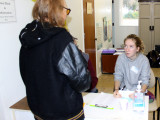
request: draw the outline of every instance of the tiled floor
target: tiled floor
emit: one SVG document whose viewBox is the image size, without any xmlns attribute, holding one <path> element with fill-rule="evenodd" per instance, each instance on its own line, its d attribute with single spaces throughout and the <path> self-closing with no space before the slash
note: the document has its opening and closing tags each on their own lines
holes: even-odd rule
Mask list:
<svg viewBox="0 0 160 120">
<path fill-rule="evenodd" d="M 99 78 L 99 80 L 97 86 L 99 92 L 113 93 L 114 82 L 113 79 L 114 78 L 113 74 L 102 74 Z M 160 68 L 154 68 L 152 69 L 154 73 L 154 74 L 156 77 L 160 77 Z M 153 113 L 151 113 L 153 112 L 149 113 L 149 120 L 153 120 Z M 149 90 L 153 91 L 155 89 L 153 88 Z"/>
</svg>

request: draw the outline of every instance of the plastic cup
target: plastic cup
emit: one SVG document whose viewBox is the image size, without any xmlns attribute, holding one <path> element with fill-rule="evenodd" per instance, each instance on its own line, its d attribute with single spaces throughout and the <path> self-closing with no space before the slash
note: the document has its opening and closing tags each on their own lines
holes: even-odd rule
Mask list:
<svg viewBox="0 0 160 120">
<path fill-rule="evenodd" d="M 128 100 L 126 99 L 121 98 L 120 101 L 120 105 L 122 110 L 125 111 L 127 110 L 128 106 Z"/>
</svg>

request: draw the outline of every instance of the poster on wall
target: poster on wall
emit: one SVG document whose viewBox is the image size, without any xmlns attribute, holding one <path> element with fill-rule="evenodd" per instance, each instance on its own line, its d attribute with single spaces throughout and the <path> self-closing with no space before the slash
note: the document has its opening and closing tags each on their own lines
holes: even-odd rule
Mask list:
<svg viewBox="0 0 160 120">
<path fill-rule="evenodd" d="M 97 44 L 97 50 L 100 50 L 102 47 L 102 43 L 103 35 L 102 32 L 103 34 L 103 29 L 101 25 L 100 27 L 100 23 L 96 23 L 96 30 Z"/>
<path fill-rule="evenodd" d="M 108 40 L 107 39 L 107 28 L 108 30 L 107 26 L 108 28 L 107 22 L 107 18 L 105 16 L 103 19 L 103 27 L 104 37 L 104 41 Z"/>
<path fill-rule="evenodd" d="M 112 40 L 112 21 L 110 20 L 108 20 L 107 25 L 108 23 L 107 32 L 108 30 L 107 34 L 108 42 L 111 42 Z"/>
<path fill-rule="evenodd" d="M 15 6 L 15 0 L 0 0 L 0 20 L 1 24 L 3 22 L 12 22 L 16 21 L 16 17 Z"/>
<path fill-rule="evenodd" d="M 111 20 L 107 20 L 107 17 L 104 17 L 103 20 L 103 29 L 104 37 L 104 41 L 108 40 L 108 42 L 111 42 L 112 40 L 112 21 Z"/>
</svg>

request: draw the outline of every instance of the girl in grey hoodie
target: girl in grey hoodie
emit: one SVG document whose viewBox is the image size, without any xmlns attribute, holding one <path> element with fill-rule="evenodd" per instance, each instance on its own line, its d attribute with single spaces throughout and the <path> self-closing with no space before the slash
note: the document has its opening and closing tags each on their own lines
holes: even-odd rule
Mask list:
<svg viewBox="0 0 160 120">
<path fill-rule="evenodd" d="M 115 87 L 114 96 L 117 97 L 121 97 L 120 93 L 119 95 L 119 90 L 122 89 L 126 90 L 135 91 L 137 87 L 138 83 L 138 81 L 142 81 L 142 88 L 141 92 L 145 92 L 148 86 L 150 77 L 150 65 L 148 59 L 145 55 L 142 54 L 144 50 L 144 48 L 142 40 L 137 36 L 133 34 L 129 35 L 124 39 L 124 49 L 125 53 L 119 56 L 116 62 L 115 71 L 114 75 Z"/>
</svg>

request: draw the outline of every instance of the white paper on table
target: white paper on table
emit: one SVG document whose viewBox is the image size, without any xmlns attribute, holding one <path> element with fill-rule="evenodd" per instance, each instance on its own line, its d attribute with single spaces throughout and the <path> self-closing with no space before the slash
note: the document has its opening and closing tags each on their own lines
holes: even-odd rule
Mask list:
<svg viewBox="0 0 160 120">
<path fill-rule="evenodd" d="M 91 101 L 90 105 L 95 105 L 95 104 L 107 106 L 110 108 L 119 109 L 119 98 L 116 98 L 112 95 L 114 94 L 110 94 L 102 93 L 101 94 L 97 96 L 94 100 Z"/>
<path fill-rule="evenodd" d="M 89 103 L 88 104 L 84 106 L 84 111 L 86 119 L 87 118 L 102 119 L 100 120 L 104 119 L 106 120 L 106 118 L 111 119 L 111 117 L 113 117 L 115 113 L 116 112 L 112 112 L 117 110 L 120 109 L 119 99 L 118 98 L 114 98 L 113 95 L 113 94 L 102 93 L 99 95 Z M 96 105 L 94 104 L 98 104 L 106 106 L 106 105 L 110 108 L 115 108 L 113 109 L 109 109 L 94 107 L 88 105 Z"/>
<path fill-rule="evenodd" d="M 120 105 L 120 99 L 122 98 L 115 98 L 113 95 L 113 94 L 102 93 L 99 95 L 94 99 L 84 106 L 84 113 L 86 118 L 92 118 L 94 119 L 105 120 L 103 119 L 108 120 L 114 119 L 121 120 L 125 120 L 126 117 L 127 116 L 122 114 L 124 113 L 120 111 L 122 111 Z M 91 105 L 96 105 L 94 104 L 98 104 L 106 106 L 106 105 L 110 108 L 114 108 L 112 109 L 108 109 L 95 107 L 89 106 Z M 127 111 L 129 116 L 130 112 L 133 112 L 131 106 L 133 105 L 129 105 Z M 116 117 L 115 115 L 116 112 Z"/>
<path fill-rule="evenodd" d="M 129 94 L 130 95 L 135 93 L 135 91 L 123 90 L 119 90 L 119 94 L 120 93 L 122 97 L 129 98 Z"/>
</svg>

